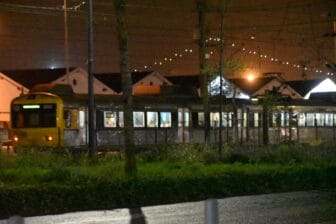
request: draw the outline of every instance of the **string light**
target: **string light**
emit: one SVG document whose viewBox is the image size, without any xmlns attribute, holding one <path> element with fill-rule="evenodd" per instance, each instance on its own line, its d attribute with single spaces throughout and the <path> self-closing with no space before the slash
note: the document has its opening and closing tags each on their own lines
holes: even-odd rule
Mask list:
<svg viewBox="0 0 336 224">
<path fill-rule="evenodd" d="M 294 68 L 299 69 L 303 69 L 306 71 L 312 71 L 316 73 L 323 73 L 323 70 L 315 67 L 309 67 L 307 66 L 303 67 L 299 64 L 292 63 L 286 60 L 281 60 L 277 58 L 273 57 L 268 56 L 270 55 L 264 54 L 258 54 L 258 51 L 253 49 L 247 49 L 245 46 L 240 49 L 243 52 L 257 56 L 262 60 L 268 60 L 272 63 L 277 63 L 284 66 L 291 66 Z M 173 57 L 164 57 L 163 60 L 158 62 L 156 60 L 153 64 L 154 66 L 157 65 L 162 66 L 166 63 L 171 62 L 178 59 L 193 53 L 193 49 L 190 49 L 186 48 L 184 49 L 179 51 L 175 51 L 173 55 Z M 210 37 L 206 39 L 206 43 L 210 44 L 214 44 L 221 41 L 221 39 L 217 37 Z M 209 51 L 205 56 L 206 59 L 210 59 L 211 55 L 215 55 L 213 51 Z M 234 48 L 238 47 L 237 43 L 233 43 L 230 45 Z M 331 72 L 327 72 L 326 75 L 331 76 L 335 74 Z M 149 65 L 145 65 L 143 68 L 148 69 L 152 67 Z M 255 37 L 251 35 L 251 39 L 255 39 Z"/>
</svg>

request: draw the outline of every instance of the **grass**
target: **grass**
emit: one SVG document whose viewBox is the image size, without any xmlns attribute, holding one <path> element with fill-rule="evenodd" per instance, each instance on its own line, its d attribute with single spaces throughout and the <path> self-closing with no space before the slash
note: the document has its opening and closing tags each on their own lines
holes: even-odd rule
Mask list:
<svg viewBox="0 0 336 224">
<path fill-rule="evenodd" d="M 336 187 L 336 154 L 333 146 L 326 146 L 318 148 L 295 145 L 283 145 L 266 148 L 238 148 L 226 145 L 220 158 L 215 148 L 203 148 L 199 146 L 174 146 L 163 154 L 161 150 L 148 148 L 137 155 L 137 175 L 131 177 L 124 174 L 124 162 L 122 158 L 111 155 L 97 156 L 96 160 L 88 160 L 85 155 L 54 154 L 46 152 L 40 153 L 30 153 L 14 155 L 0 154 L 0 208 L 0 217 L 7 217 L 12 214 L 31 215 L 46 214 L 81 210 L 108 209 L 123 207 L 135 207 L 147 205 L 199 200 L 216 197 L 302 190 L 307 190 Z"/>
</svg>

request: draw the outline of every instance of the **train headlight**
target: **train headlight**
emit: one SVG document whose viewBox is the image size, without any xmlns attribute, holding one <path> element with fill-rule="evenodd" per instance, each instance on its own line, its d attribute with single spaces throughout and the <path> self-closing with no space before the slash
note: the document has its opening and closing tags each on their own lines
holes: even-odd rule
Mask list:
<svg viewBox="0 0 336 224">
<path fill-rule="evenodd" d="M 14 136 L 13 139 L 15 142 L 18 142 L 19 139 L 18 136 Z"/>
<path fill-rule="evenodd" d="M 45 140 L 48 141 L 52 141 L 53 139 L 53 137 L 48 135 L 49 136 L 45 136 Z"/>
</svg>

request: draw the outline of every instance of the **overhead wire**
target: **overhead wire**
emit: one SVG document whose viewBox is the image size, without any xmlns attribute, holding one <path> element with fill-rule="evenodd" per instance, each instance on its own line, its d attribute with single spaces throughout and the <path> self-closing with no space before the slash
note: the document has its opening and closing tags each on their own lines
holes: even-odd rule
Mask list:
<svg viewBox="0 0 336 224">
<path fill-rule="evenodd" d="M 31 13 L 31 12 L 39 14 L 43 14 L 43 11 L 55 11 L 57 16 L 61 12 L 62 8 L 58 6 L 56 7 L 52 7 L 32 6 L 26 7 L 26 6 L 0 3 L 0 9 L 9 8 L 12 10 L 22 13 L 22 12 Z M 266 29 L 262 32 L 273 32 L 268 30 L 271 28 L 281 27 L 281 24 L 272 24 L 270 25 L 263 25 L 237 26 L 231 31 L 238 30 L 243 30 L 252 29 L 257 27 L 259 30 Z M 275 10 L 279 10 L 279 7 L 275 8 L 276 7 L 263 7 L 258 9 L 254 8 L 250 9 L 249 8 L 250 12 Z M 127 5 L 127 7 L 146 7 L 154 9 L 158 9 L 158 6 L 151 6 L 141 5 L 143 6 L 135 5 Z M 113 16 L 113 13 L 97 12 L 94 14 L 99 17 L 100 16 Z M 307 22 L 303 22 L 299 23 L 297 22 L 288 23 L 288 26 L 307 25 Z M 311 19 L 310 24 L 315 23 L 313 24 L 321 23 L 326 23 L 331 22 L 328 20 L 312 21 Z M 71 16 L 77 16 L 81 17 L 85 12 L 81 10 L 77 10 L 76 13 L 77 15 L 72 14 Z M 178 32 L 175 26 L 174 28 L 170 29 L 167 28 L 167 32 L 171 31 L 174 32 Z M 242 12 L 248 8 L 241 8 L 240 11 L 237 9 L 231 11 L 236 12 Z M 158 27 L 152 27 L 148 26 L 147 29 L 150 30 L 154 30 Z M 162 9 L 171 10 L 176 10 L 173 8 L 162 7 Z M 280 9 L 287 11 L 289 7 L 281 8 Z M 98 2 L 97 5 L 100 6 L 105 6 Z M 267 43 L 267 41 L 257 40 L 264 43 Z M 295 7 L 304 5 L 296 4 Z M 84 40 L 78 40 L 78 39 L 74 41 L 86 41 Z M 49 15 L 54 13 L 45 13 Z M 51 30 L 56 30 L 55 28 L 51 28 Z M 99 30 L 96 34 L 99 35 Z M 152 43 L 155 40 L 151 40 Z M 190 30 L 189 28 L 185 30 Z M 244 40 L 247 41 L 249 40 Z"/>
</svg>

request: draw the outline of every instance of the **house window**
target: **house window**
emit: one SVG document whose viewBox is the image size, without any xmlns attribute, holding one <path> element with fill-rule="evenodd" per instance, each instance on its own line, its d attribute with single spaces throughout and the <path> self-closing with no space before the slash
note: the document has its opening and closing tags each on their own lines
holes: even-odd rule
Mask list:
<svg viewBox="0 0 336 224">
<path fill-rule="evenodd" d="M 75 87 L 77 84 L 77 80 L 75 79 L 74 78 L 72 82 Z"/>
</svg>

